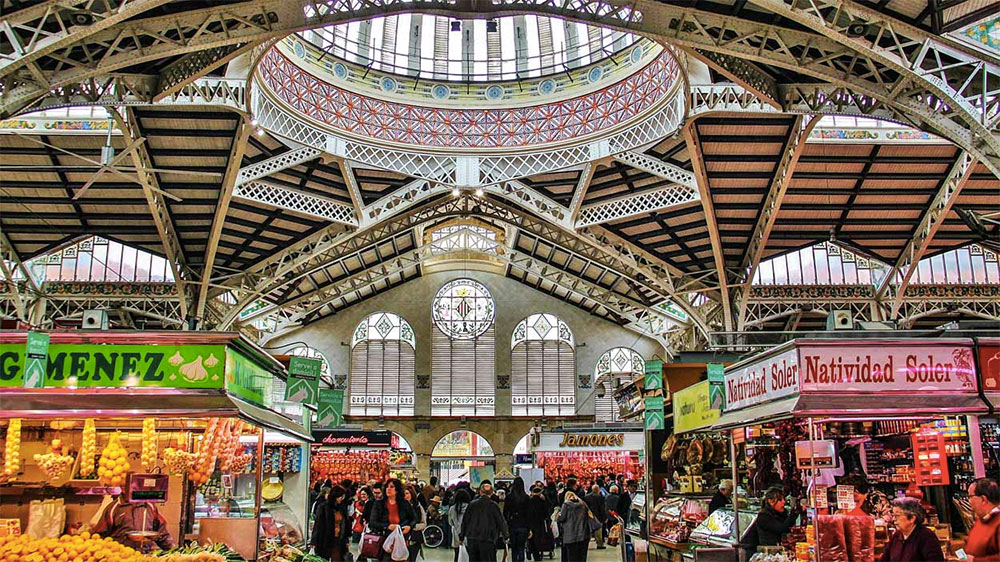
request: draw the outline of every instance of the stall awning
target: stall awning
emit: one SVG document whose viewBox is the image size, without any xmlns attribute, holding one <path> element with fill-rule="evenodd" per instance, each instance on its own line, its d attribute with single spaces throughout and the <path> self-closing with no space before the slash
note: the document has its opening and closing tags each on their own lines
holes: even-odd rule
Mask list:
<svg viewBox="0 0 1000 562">
<path fill-rule="evenodd" d="M 102 417 L 151 417 L 198 418 L 239 416 L 252 423 L 284 433 L 291 437 L 305 441 L 311 441 L 311 436 L 301 425 L 278 413 L 249 403 L 225 391 L 211 390 L 172 390 L 146 388 L 116 389 L 109 388 L 85 389 L 46 388 L 42 389 L 5 389 L 0 395 L 0 419 L 19 418 L 30 419 L 60 417 L 73 418 Z"/>
<path fill-rule="evenodd" d="M 888 418 L 895 417 L 981 414 L 989 410 L 978 395 L 968 393 L 912 395 L 848 394 L 831 395 L 817 394 L 800 395 L 726 413 L 718 421 L 712 429 L 725 429 L 774 421 L 794 417 L 821 417 L 827 419 Z"/>
</svg>

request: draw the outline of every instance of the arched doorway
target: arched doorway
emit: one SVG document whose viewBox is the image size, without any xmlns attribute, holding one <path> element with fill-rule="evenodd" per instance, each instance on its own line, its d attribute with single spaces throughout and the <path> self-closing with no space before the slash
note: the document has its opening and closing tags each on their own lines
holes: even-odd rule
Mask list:
<svg viewBox="0 0 1000 562">
<path fill-rule="evenodd" d="M 467 430 L 456 430 L 442 437 L 437 443 L 432 451 L 430 466 L 432 476 L 437 476 L 441 484 L 447 486 L 464 481 L 471 482 L 474 486 L 483 480 L 492 480 L 495 472 L 495 455 L 492 447 L 486 439 L 477 433 Z"/>
</svg>

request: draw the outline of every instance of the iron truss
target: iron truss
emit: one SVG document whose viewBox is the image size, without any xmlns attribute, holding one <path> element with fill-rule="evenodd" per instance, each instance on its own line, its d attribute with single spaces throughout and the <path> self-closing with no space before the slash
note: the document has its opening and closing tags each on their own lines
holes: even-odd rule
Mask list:
<svg viewBox="0 0 1000 562">
<path fill-rule="evenodd" d="M 1000 139 L 998 135 L 1000 68 L 997 59 L 848 0 L 755 0 L 751 2 L 794 24 L 771 25 L 727 13 L 644 0 L 624 4 L 597 0 L 504 0 L 491 4 L 498 13 L 530 12 L 547 14 L 637 32 L 704 56 L 728 75 L 783 108 L 803 101 L 818 106 L 854 106 L 882 110 L 900 121 L 948 138 L 1000 175 Z M 9 15 L 2 51 L 15 53 L 0 63 L 1 116 L 10 116 L 30 109 L 50 96 L 74 96 L 115 80 L 151 101 L 170 96 L 195 79 L 237 55 L 291 32 L 344 21 L 405 12 L 450 14 L 459 17 L 490 17 L 472 2 L 417 2 L 406 0 L 342 0 L 314 1 L 256 0 L 139 19 L 139 15 L 164 3 L 157 0 L 130 2 L 122 8 L 113 3 L 38 4 Z M 780 68 L 826 83 L 821 87 L 778 83 L 757 65 Z M 181 58 L 139 79 L 113 75 L 122 70 L 171 58 Z"/>
</svg>

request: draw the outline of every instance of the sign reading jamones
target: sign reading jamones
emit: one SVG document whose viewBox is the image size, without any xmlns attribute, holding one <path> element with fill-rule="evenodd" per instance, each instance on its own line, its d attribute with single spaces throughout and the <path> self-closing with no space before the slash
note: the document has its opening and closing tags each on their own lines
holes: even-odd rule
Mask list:
<svg viewBox="0 0 1000 562">
<path fill-rule="evenodd" d="M 840 341 L 806 340 L 796 342 L 785 351 L 733 367 L 725 376 L 726 411 L 731 411 L 801 393 L 837 393 L 976 392 L 976 378 L 971 343 L 913 341 Z"/>
</svg>

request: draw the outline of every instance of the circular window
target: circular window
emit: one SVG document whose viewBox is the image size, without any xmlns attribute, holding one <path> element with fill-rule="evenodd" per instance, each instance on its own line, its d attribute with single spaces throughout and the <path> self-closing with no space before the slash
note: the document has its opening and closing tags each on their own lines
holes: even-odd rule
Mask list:
<svg viewBox="0 0 1000 562">
<path fill-rule="evenodd" d="M 593 67 L 588 73 L 588 78 L 590 82 L 598 82 L 603 76 L 603 68 L 599 67 Z"/>
<path fill-rule="evenodd" d="M 485 94 L 486 98 L 492 101 L 501 100 L 504 96 L 504 92 L 503 88 L 497 85 L 493 85 L 486 88 Z"/>
<path fill-rule="evenodd" d="M 630 58 L 632 63 L 638 63 L 642 59 L 643 53 L 643 48 L 640 46 L 636 46 L 638 47 L 633 48 L 630 54 Z"/>
<path fill-rule="evenodd" d="M 305 58 L 305 52 L 303 44 L 298 41 L 294 41 L 294 51 L 296 55 L 300 58 Z"/>
<path fill-rule="evenodd" d="M 556 88 L 556 85 L 554 81 L 550 79 L 546 79 L 539 83 L 538 88 L 539 94 L 544 95 L 549 95 L 555 92 Z"/>
<path fill-rule="evenodd" d="M 484 285 L 471 279 L 457 279 L 444 285 L 435 296 L 432 306 L 432 317 L 435 324 L 443 333 L 454 339 L 474 339 L 486 332 L 494 322 L 496 311 L 495 303 L 491 293 Z"/>
<path fill-rule="evenodd" d="M 397 84 L 396 80 L 390 77 L 383 77 L 380 81 L 380 86 L 383 91 L 388 92 L 394 92 L 397 88 Z"/>
<path fill-rule="evenodd" d="M 441 84 L 436 84 L 431 89 L 431 94 L 433 98 L 440 100 L 444 100 L 450 97 L 450 89 L 448 86 Z"/>
<path fill-rule="evenodd" d="M 337 63 L 333 65 L 333 72 L 336 77 L 341 79 L 345 79 L 348 75 L 349 71 L 345 65 L 341 63 Z"/>
</svg>

